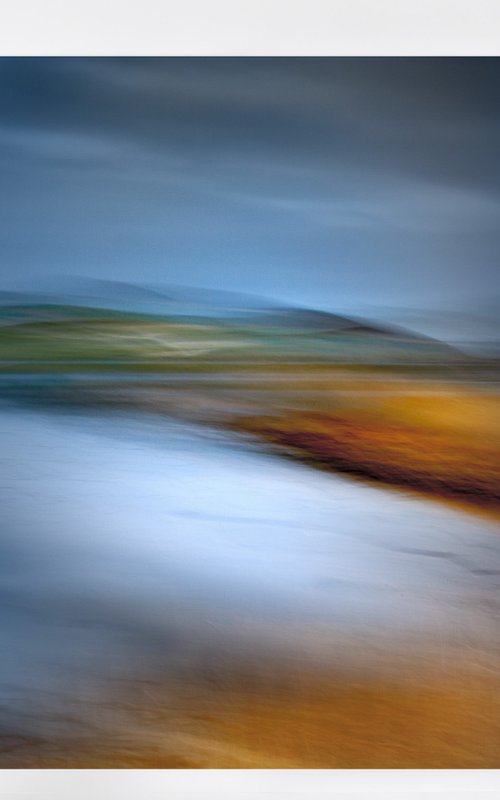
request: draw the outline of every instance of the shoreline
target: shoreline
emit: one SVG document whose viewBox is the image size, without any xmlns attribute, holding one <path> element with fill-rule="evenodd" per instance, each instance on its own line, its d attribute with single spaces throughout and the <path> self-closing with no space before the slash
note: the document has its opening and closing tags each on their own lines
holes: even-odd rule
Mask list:
<svg viewBox="0 0 500 800">
<path fill-rule="evenodd" d="M 0 393 L 5 400 L 37 405 L 118 408 L 139 412 L 144 411 L 248 437 L 269 447 L 282 457 L 295 459 L 308 466 L 394 490 L 410 491 L 421 497 L 447 503 L 466 511 L 500 519 L 500 398 L 489 392 L 474 391 L 464 392 L 450 385 L 430 387 L 420 383 L 421 394 L 405 393 L 389 387 L 383 395 L 374 394 L 372 384 L 363 392 L 349 380 L 338 382 L 334 390 L 305 403 L 301 385 L 291 401 L 270 385 L 257 395 L 247 394 L 248 388 L 221 381 L 194 386 L 186 379 L 168 385 L 116 382 L 111 378 L 108 382 L 55 385 L 34 390 Z"/>
<path fill-rule="evenodd" d="M 382 453 L 375 457 L 373 451 L 366 458 L 363 448 L 364 443 L 357 449 L 338 436 L 339 428 L 324 437 L 310 437 L 306 426 L 288 430 L 289 419 L 285 417 L 255 417 L 238 418 L 227 425 L 229 430 L 248 435 L 254 439 L 271 445 L 281 456 L 295 460 L 314 468 L 368 482 L 385 488 L 411 491 L 421 497 L 441 501 L 470 512 L 478 512 L 500 520 L 500 488 L 490 493 L 481 489 L 471 479 L 470 486 L 460 485 L 462 475 L 450 476 L 449 482 L 432 472 L 416 471 L 410 466 L 405 469 L 401 464 L 385 460 Z"/>
</svg>

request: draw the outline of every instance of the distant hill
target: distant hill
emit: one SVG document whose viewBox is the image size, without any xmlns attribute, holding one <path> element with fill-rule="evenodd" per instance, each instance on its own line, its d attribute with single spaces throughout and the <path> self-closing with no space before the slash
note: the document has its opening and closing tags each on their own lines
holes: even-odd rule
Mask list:
<svg viewBox="0 0 500 800">
<path fill-rule="evenodd" d="M 76 277 L 46 280 L 38 289 L 22 292 L 0 292 L 0 306 L 9 304 L 22 305 L 35 304 L 80 305 L 162 315 L 225 317 L 276 306 L 278 302 L 247 294 L 216 289 L 209 289 L 171 285 L 144 285 L 137 283 L 94 278 Z"/>
<path fill-rule="evenodd" d="M 247 293 L 218 289 L 213 289 L 166 284 L 158 287 L 159 291 L 165 291 L 176 302 L 189 304 L 202 308 L 222 309 L 236 311 L 252 311 L 266 309 L 273 309 L 281 306 L 276 300 Z M 286 308 L 285 303 L 282 308 Z"/>
<path fill-rule="evenodd" d="M 353 358 L 414 358 L 418 360 L 436 357 L 453 360 L 458 351 L 438 340 L 401 328 L 312 308 L 281 305 L 271 300 L 241 293 L 173 286 L 158 288 L 128 282 L 85 278 L 61 280 L 60 293 L 28 292 L 0 292 L 0 324 L 7 325 L 41 322 L 70 321 L 133 316 L 168 321 L 209 324 L 214 327 L 239 329 L 239 336 L 251 335 L 253 342 L 271 338 L 277 348 L 298 348 L 301 352 L 322 353 L 328 358 L 333 351 L 338 357 Z M 303 339 L 299 345 L 297 337 Z"/>
<path fill-rule="evenodd" d="M 141 284 L 112 280 L 89 278 L 72 279 L 68 288 L 83 298 L 89 299 L 94 298 L 102 300 L 113 300 L 122 303 L 168 303 L 172 301 L 171 297 L 164 293 Z"/>
<path fill-rule="evenodd" d="M 123 311 L 101 307 L 97 308 L 80 305 L 72 305 L 52 303 L 42 303 L 28 303 L 16 305 L 12 304 L 0 304 L 0 326 L 33 324 L 57 322 L 77 322 L 109 320 L 118 322 L 127 320 L 138 321 L 145 319 L 157 319 L 154 315 L 143 314 Z"/>
<path fill-rule="evenodd" d="M 298 331 L 333 331 L 337 332 L 353 326 L 353 321 L 346 317 L 318 310 L 305 308 L 283 307 L 285 308 L 273 308 L 254 315 L 254 321 L 261 326 L 280 329 L 292 329 Z"/>
<path fill-rule="evenodd" d="M 284 348 L 289 341 L 289 349 L 304 353 L 308 352 L 314 358 L 334 356 L 338 361 L 376 363 L 428 363 L 438 361 L 452 363 L 463 360 L 465 354 L 452 346 L 435 339 L 401 327 L 380 325 L 370 321 L 313 309 L 292 307 L 276 309 L 247 316 L 244 326 L 258 336 L 276 342 L 282 341 Z"/>
<path fill-rule="evenodd" d="M 344 333 L 418 339 L 425 338 L 404 329 L 385 326 L 362 320 L 315 309 L 287 307 L 254 314 L 253 322 L 264 327 L 279 330 L 289 330 L 293 332 L 304 334 L 336 335 L 340 333 Z"/>
<path fill-rule="evenodd" d="M 43 303 L 59 303 L 61 298 L 48 294 L 44 294 L 37 292 L 14 291 L 0 290 L 0 309 L 11 306 L 22 306 L 37 305 Z"/>
</svg>

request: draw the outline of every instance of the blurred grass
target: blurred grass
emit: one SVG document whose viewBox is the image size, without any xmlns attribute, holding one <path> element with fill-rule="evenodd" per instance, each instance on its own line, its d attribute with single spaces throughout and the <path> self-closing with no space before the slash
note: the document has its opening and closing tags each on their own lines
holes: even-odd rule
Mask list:
<svg viewBox="0 0 500 800">
<path fill-rule="evenodd" d="M 277 415 L 241 416 L 233 422 L 237 428 L 287 448 L 291 453 L 338 470 L 400 486 L 421 490 L 444 497 L 459 499 L 490 507 L 500 507 L 500 397 L 480 391 L 466 391 L 448 387 L 422 388 L 420 394 L 411 394 L 418 386 L 402 388 L 395 394 L 380 395 L 368 385 L 349 403 L 345 400 L 332 411 L 289 410 Z"/>
</svg>

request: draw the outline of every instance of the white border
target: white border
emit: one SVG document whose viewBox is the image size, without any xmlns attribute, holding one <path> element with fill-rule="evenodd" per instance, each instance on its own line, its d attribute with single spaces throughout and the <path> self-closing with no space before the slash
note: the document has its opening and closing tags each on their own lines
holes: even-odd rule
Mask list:
<svg viewBox="0 0 500 800">
<path fill-rule="evenodd" d="M 500 55 L 500 5 L 497 0 L 278 0 L 143 0 L 133 3 L 120 0 L 32 0 L 4 0 L 0 10 L 0 56 L 60 55 L 281 56 L 410 56 L 479 56 Z M 173 800 L 305 800 L 309 798 L 337 798 L 341 800 L 407 800 L 447 798 L 454 800 L 482 800 L 500 796 L 500 771 L 486 770 L 196 770 L 5 770 L 0 773 L 0 799 L 5 800 L 107 798 L 134 800 L 167 797 Z"/>
<path fill-rule="evenodd" d="M 136 0 L 4 0 L 0 5 L 0 55 L 170 55 L 174 56 L 205 55 L 267 56 L 370 55 L 500 55 L 500 4 L 496 0 L 338 0 Z"/>
<path fill-rule="evenodd" d="M 71 800 L 93 800 L 115 798 L 122 800 L 151 800 L 162 797 L 172 800 L 307 800 L 331 800 L 442 800 L 496 800 L 500 795 L 500 773 L 494 770 L 235 770 L 7 770 L 0 774 L 0 797 L 10 800 L 39 800 L 43 798 Z"/>
</svg>

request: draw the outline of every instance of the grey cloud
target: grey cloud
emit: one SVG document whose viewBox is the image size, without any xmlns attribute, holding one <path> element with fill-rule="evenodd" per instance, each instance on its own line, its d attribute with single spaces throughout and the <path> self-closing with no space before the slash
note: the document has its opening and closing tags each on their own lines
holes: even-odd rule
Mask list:
<svg viewBox="0 0 500 800">
<path fill-rule="evenodd" d="M 0 203 L 0 229 L 6 278 L 14 271 L 35 275 L 66 270 L 126 279 L 170 280 L 274 294 L 335 306 L 359 299 L 403 303 L 408 296 L 426 303 L 465 303 L 471 291 L 488 299 L 500 293 L 497 270 L 499 249 L 500 163 L 496 154 L 500 130 L 499 59 L 4 59 L 0 60 L 0 165 L 3 193 Z"/>
</svg>

